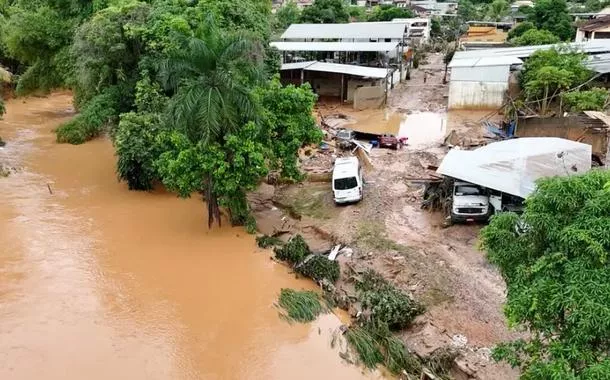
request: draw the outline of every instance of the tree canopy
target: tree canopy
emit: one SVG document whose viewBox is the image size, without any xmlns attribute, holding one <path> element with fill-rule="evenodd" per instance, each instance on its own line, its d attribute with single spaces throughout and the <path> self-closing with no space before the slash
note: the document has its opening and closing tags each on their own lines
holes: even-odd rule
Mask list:
<svg viewBox="0 0 610 380">
<path fill-rule="evenodd" d="M 410 18 L 414 17 L 414 13 L 410 9 L 406 8 L 401 8 L 394 5 L 386 5 L 385 4 L 374 7 L 372 11 L 368 17 L 368 21 L 390 21 L 396 18 Z"/>
<path fill-rule="evenodd" d="M 535 2 L 534 6 L 528 16 L 528 21 L 530 21 L 539 29 L 548 31 L 560 38 L 563 41 L 570 41 L 574 37 L 575 31 L 572 25 L 572 20 L 568 10 L 567 4 L 565 0 L 539 0 Z"/>
<path fill-rule="evenodd" d="M 301 14 L 301 23 L 347 23 L 349 20 L 349 16 L 346 4 L 343 0 L 315 0 L 313 4 L 304 9 Z"/>
<path fill-rule="evenodd" d="M 534 28 L 526 30 L 521 36 L 514 38 L 510 41 L 513 45 L 518 46 L 543 45 L 546 44 L 554 44 L 560 42 L 560 38 L 556 36 L 552 33 L 546 30 L 540 30 Z"/>
<path fill-rule="evenodd" d="M 494 351 L 494 357 L 521 367 L 523 379 L 606 379 L 610 371 L 610 264 L 608 258 L 610 249 L 610 171 L 593 171 L 584 175 L 550 178 L 540 181 L 536 192 L 527 199 L 525 211 L 521 219 L 515 213 L 503 213 L 494 217 L 481 234 L 482 247 L 486 250 L 490 261 L 497 265 L 507 285 L 506 317 L 511 324 L 521 326 L 529 331 L 531 338 L 501 344 Z"/>
</svg>

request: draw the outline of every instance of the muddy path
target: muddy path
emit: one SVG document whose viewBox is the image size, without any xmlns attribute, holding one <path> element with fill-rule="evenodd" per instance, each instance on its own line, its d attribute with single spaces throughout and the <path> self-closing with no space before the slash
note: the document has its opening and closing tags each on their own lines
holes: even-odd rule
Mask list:
<svg viewBox="0 0 610 380">
<path fill-rule="evenodd" d="M 280 320 L 273 304 L 281 287 L 312 288 L 311 282 L 298 280 L 283 266 L 270 260 L 270 253 L 255 248 L 254 238 L 238 228 L 207 229 L 206 214 L 200 199 L 181 200 L 163 191 L 148 193 L 131 192 L 115 178 L 113 149 L 109 141 L 102 138 L 80 146 L 59 145 L 54 142 L 53 128 L 73 115 L 70 93 L 58 93 L 46 98 L 19 99 L 8 102 L 5 118 L 0 123 L 0 132 L 8 145 L 0 151 L 0 162 L 13 169 L 8 177 L 0 179 L 0 363 L 0 379 L 309 379 L 331 375 L 335 379 L 375 378 L 379 376 L 343 362 L 330 346 L 331 332 L 342 323 L 334 314 L 325 315 L 312 325 L 290 325 Z"/>
</svg>

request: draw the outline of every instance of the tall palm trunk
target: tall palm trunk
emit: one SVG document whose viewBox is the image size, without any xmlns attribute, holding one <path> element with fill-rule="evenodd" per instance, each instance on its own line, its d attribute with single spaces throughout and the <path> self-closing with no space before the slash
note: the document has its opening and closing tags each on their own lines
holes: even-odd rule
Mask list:
<svg viewBox="0 0 610 380">
<path fill-rule="evenodd" d="M 204 176 L 204 182 L 206 185 L 205 199 L 203 200 L 207 203 L 208 213 L 208 227 L 211 228 L 215 220 L 218 222 L 219 228 L 221 225 L 221 215 L 220 208 L 218 202 L 218 198 L 213 188 L 213 178 L 209 175 Z"/>
</svg>

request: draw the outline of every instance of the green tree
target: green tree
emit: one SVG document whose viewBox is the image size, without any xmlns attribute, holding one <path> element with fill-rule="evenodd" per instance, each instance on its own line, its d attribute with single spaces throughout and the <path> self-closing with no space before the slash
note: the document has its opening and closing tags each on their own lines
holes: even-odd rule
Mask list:
<svg viewBox="0 0 610 380">
<path fill-rule="evenodd" d="M 505 0 L 495 0 L 490 4 L 488 5 L 487 10 L 487 17 L 493 21 L 501 21 L 503 17 L 507 16 L 510 10 L 509 3 Z"/>
<path fill-rule="evenodd" d="M 510 40 L 514 38 L 519 37 L 529 30 L 531 29 L 535 29 L 536 27 L 532 22 L 528 21 L 525 21 L 518 24 L 508 32 L 508 39 Z"/>
<path fill-rule="evenodd" d="M 301 23 L 347 23 L 349 20 L 349 16 L 344 0 L 315 0 L 313 4 L 302 11 L 301 18 Z"/>
<path fill-rule="evenodd" d="M 478 8 L 471 1 L 467 0 L 460 0 L 458 4 L 458 8 L 457 13 L 458 17 L 464 22 L 470 21 L 474 21 L 480 19 L 480 14 Z"/>
<path fill-rule="evenodd" d="M 351 21 L 353 21 L 362 22 L 367 20 L 367 14 L 364 7 L 358 6 L 352 6 L 354 5 L 347 7 L 347 11 L 349 15 Z"/>
<path fill-rule="evenodd" d="M 189 145 L 174 144 L 173 149 L 186 149 L 189 153 L 173 152 L 164 153 L 164 159 L 160 161 L 159 168 L 164 184 L 184 197 L 195 191 L 204 192 L 208 207 L 210 227 L 215 220 L 220 222 L 219 196 L 225 206 L 237 208 L 230 209 L 235 223 L 244 215 L 241 207 L 245 201 L 245 184 L 238 178 L 230 178 L 213 171 L 217 169 L 221 155 L 231 165 L 243 166 L 229 154 L 223 154 L 222 146 L 229 141 L 227 135 L 232 136 L 230 141 L 240 136 L 239 132 L 244 123 L 256 116 L 256 106 L 250 86 L 260 77 L 260 48 L 241 33 L 228 33 L 220 31 L 211 18 L 196 31 L 195 37 L 180 37 L 180 48 L 161 64 L 160 77 L 167 90 L 175 93 L 168 105 L 168 119 L 176 130 L 189 140 Z M 184 172 L 183 179 L 188 186 L 181 186 L 180 171 L 174 170 L 183 157 L 192 155 L 201 165 Z M 238 186 L 229 193 L 219 192 L 227 187 Z M 202 175 L 194 181 L 190 176 L 194 173 Z M 207 146 L 214 150 L 208 157 Z M 232 197 L 243 195 L 243 199 L 236 200 Z M 247 148 L 258 152 L 258 146 Z"/>
<path fill-rule="evenodd" d="M 574 37 L 575 31 L 572 25 L 572 21 L 565 0 L 537 0 L 531 12 L 528 16 L 528 21 L 531 21 L 539 29 L 547 30 L 564 41 L 569 41 Z"/>
<path fill-rule="evenodd" d="M 536 192 L 528 198 L 521 223 L 517 214 L 503 213 L 494 217 L 489 225 L 481 233 L 481 243 L 491 262 L 498 266 L 507 286 L 507 298 L 504 311 L 510 325 L 520 325 L 529 331 L 529 338 L 501 344 L 493 351 L 494 358 L 508 361 L 512 366 L 520 366 L 522 370 L 521 378 L 531 380 L 562 379 L 584 380 L 589 379 L 607 379 L 610 371 L 610 264 L 608 259 L 610 249 L 610 171 L 593 171 L 583 175 L 551 178 L 540 181 Z M 528 226 L 524 229 L 515 228 L 517 224 Z"/>
<path fill-rule="evenodd" d="M 570 71 L 554 66 L 544 66 L 537 71 L 537 77 L 529 82 L 527 84 L 524 89 L 528 100 L 534 100 L 540 103 L 540 109 L 542 114 L 546 113 L 548 105 L 562 90 L 567 90 L 572 82 L 573 75 Z"/>
<path fill-rule="evenodd" d="M 300 19 L 301 15 L 300 9 L 295 2 L 291 0 L 285 3 L 276 11 L 275 15 L 275 19 L 274 28 L 279 31 L 282 31 L 292 24 L 298 23 Z"/>
<path fill-rule="evenodd" d="M 573 112 L 577 112 L 590 110 L 597 111 L 603 111 L 608 105 L 610 95 L 608 90 L 604 88 L 594 88 L 590 90 L 569 92 L 563 95 L 563 100 L 566 105 L 566 110 Z"/>
<path fill-rule="evenodd" d="M 520 84 L 522 88 L 526 89 L 525 93 L 528 98 L 536 101 L 540 101 L 545 87 L 541 81 L 541 72 L 544 68 L 549 73 L 548 67 L 553 67 L 556 69 L 564 70 L 562 78 L 568 79 L 567 88 L 573 88 L 586 82 L 591 78 L 592 73 L 583 63 L 586 58 L 585 54 L 572 52 L 562 49 L 554 49 L 540 50 L 531 55 L 525 63 L 522 71 L 520 75 Z M 551 94 L 559 95 L 555 90 L 560 87 L 555 87 L 555 89 L 549 89 Z M 537 81 L 536 85 L 529 85 L 533 81 Z M 551 70 L 551 73 L 557 73 L 557 70 Z M 527 87 L 531 88 L 528 93 Z M 565 89 L 563 85 L 560 88 Z"/>
<path fill-rule="evenodd" d="M 319 143 L 323 136 L 321 130 L 317 127 L 313 112 L 317 96 L 313 93 L 308 83 L 299 87 L 291 85 L 283 87 L 277 78 L 265 86 L 258 89 L 256 93 L 258 102 L 264 110 L 261 120 L 262 129 L 266 145 L 270 147 L 272 155 L 272 168 L 281 170 L 282 177 L 294 180 L 300 180 L 302 176 L 297 166 L 298 150 L 305 144 Z"/>
<path fill-rule="evenodd" d="M 515 46 L 524 46 L 537 45 L 554 44 L 560 42 L 559 38 L 547 30 L 529 29 L 520 36 L 510 40 L 511 44 Z"/>
<path fill-rule="evenodd" d="M 435 17 L 431 19 L 430 29 L 430 33 L 432 37 L 436 38 L 437 37 L 441 37 L 442 33 L 441 26 L 441 24 L 438 18 Z"/>
<path fill-rule="evenodd" d="M 373 8 L 373 11 L 369 14 L 368 21 L 390 21 L 397 18 L 410 18 L 414 17 L 414 13 L 410 9 L 406 8 L 400 8 L 394 5 L 380 5 Z"/>
</svg>

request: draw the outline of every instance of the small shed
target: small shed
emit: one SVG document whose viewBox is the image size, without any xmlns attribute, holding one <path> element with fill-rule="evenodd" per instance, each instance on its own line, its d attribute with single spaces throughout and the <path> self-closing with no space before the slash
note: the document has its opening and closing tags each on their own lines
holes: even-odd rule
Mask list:
<svg viewBox="0 0 610 380">
<path fill-rule="evenodd" d="M 508 88 L 510 72 L 512 67 L 524 63 L 520 58 L 509 56 L 498 56 L 496 57 L 479 57 L 459 59 L 453 59 L 449 65 L 451 69 L 448 106 L 449 109 L 491 109 L 498 108 L 503 105 Z"/>
<path fill-rule="evenodd" d="M 318 95 L 339 98 L 341 102 L 353 102 L 354 108 L 361 109 L 378 107 L 385 103 L 392 70 L 385 68 L 378 68 L 313 61 L 283 64 L 281 68 L 281 78 L 283 83 L 301 84 L 307 82 L 311 85 L 313 89 Z"/>
</svg>

